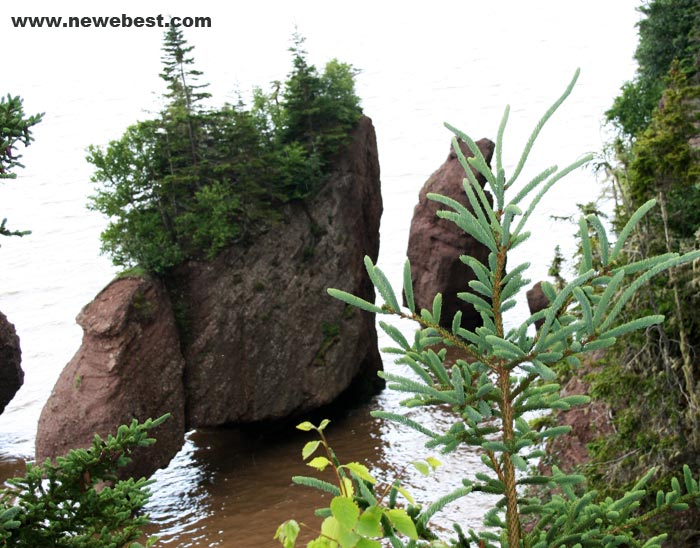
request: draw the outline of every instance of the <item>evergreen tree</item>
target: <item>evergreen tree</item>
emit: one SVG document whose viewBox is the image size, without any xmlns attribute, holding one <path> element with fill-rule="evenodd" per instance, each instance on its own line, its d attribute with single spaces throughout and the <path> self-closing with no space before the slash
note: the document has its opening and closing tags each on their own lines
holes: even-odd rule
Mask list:
<svg viewBox="0 0 700 548">
<path fill-rule="evenodd" d="M 164 96 L 168 103 L 163 116 L 164 128 L 169 139 L 167 143 L 172 162 L 179 163 L 178 150 L 180 144 L 179 140 L 185 138 L 187 142 L 190 156 L 187 161 L 196 164 L 200 158 L 201 135 L 202 125 L 198 118 L 202 115 L 201 101 L 212 97 L 209 93 L 203 90 L 208 87 L 208 83 L 199 83 L 202 72 L 194 68 L 193 45 L 188 45 L 181 28 L 172 26 L 165 32 L 162 61 L 163 69 L 160 75 L 167 85 L 167 91 Z M 179 135 L 184 130 L 187 134 Z"/>
<path fill-rule="evenodd" d="M 187 258 L 212 258 L 228 245 L 248 243 L 258 231 L 265 230 L 279 218 L 281 205 L 292 200 L 304 199 L 321 184 L 338 149 L 348 138 L 361 113 L 358 99 L 354 92 L 354 72 L 349 65 L 332 61 L 322 76 L 306 61 L 301 38 L 296 37 L 294 68 L 286 84 L 276 83 L 272 93 L 254 92 L 252 109 L 247 110 L 242 102 L 215 109 L 205 108 L 202 103 L 209 95 L 199 81 L 201 73 L 194 68 L 193 48 L 187 44 L 180 29 L 170 28 L 165 36 L 162 77 L 167 84 L 166 105 L 158 118 L 131 126 L 121 138 L 111 142 L 105 149 L 90 147 L 88 160 L 97 168 L 92 180 L 101 184 L 89 206 L 110 216 L 110 226 L 102 233 L 103 248 L 119 266 L 140 266 L 153 272 L 164 273 Z"/>
<path fill-rule="evenodd" d="M 689 77 L 680 70 L 679 62 L 675 62 L 668 76 L 668 85 L 664 92 L 661 106 L 655 113 L 648 128 L 638 135 L 636 142 L 632 149 L 627 197 L 632 201 L 632 208 L 640 205 L 650 198 L 657 198 L 660 193 L 667 204 L 669 215 L 669 227 L 677 237 L 692 238 L 700 225 L 700 189 L 697 183 L 700 177 L 700 153 L 693 141 L 697 136 L 700 122 L 700 86 L 691 84 Z"/>
<path fill-rule="evenodd" d="M 41 121 L 44 113 L 28 116 L 24 113 L 23 100 L 18 96 L 9 95 L 0 97 L 0 179 L 14 179 L 17 175 L 12 171 L 16 168 L 24 167 L 20 162 L 21 155 L 15 153 L 18 143 L 28 147 L 33 140 L 32 127 Z M 0 236 L 20 236 L 28 234 L 28 231 L 9 230 L 6 226 L 7 219 L 1 219 L 0 224 Z"/>
<path fill-rule="evenodd" d="M 337 289 L 328 289 L 330 295 L 347 304 L 380 316 L 416 322 L 416 336 L 408 338 L 391 322 L 378 322 L 393 344 L 384 351 L 393 354 L 406 373 L 380 372 L 390 389 L 403 393 L 405 413 L 374 411 L 372 415 L 414 431 L 426 439 L 425 448 L 446 453 L 468 446 L 479 453 L 485 471 L 449 470 L 450 479 L 459 478 L 452 492 L 432 501 L 427 492 L 428 504 L 419 506 L 400 475 L 382 484 L 362 463 L 343 463 L 331 448 L 324 433 L 330 421 L 300 423 L 299 430 L 316 432 L 319 438 L 305 443 L 301 456 L 314 470 L 333 472 L 323 478 L 294 476 L 293 482 L 331 494 L 329 505 L 316 511 L 323 520 L 306 548 L 585 548 L 660 548 L 667 535 L 639 532 L 644 523 L 669 510 L 685 510 L 700 500 L 700 487 L 689 466 L 683 467 L 683 484 L 674 477 L 669 492 L 658 491 L 650 509 L 639 512 L 655 470 L 639 471 L 628 491 L 614 500 L 586 487 L 583 475 L 567 474 L 554 466 L 550 474 L 536 467 L 546 440 L 567 434 L 571 427 L 547 425 L 539 429 L 528 421 L 533 411 L 564 410 L 590 402 L 588 396 L 563 393 L 553 368 L 563 362 L 576 369 L 583 354 L 612 346 L 618 338 L 662 323 L 664 316 L 646 312 L 628 321 L 620 316 L 624 308 L 649 280 L 660 273 L 700 258 L 700 250 L 687 254 L 668 253 L 628 263 L 620 257 L 625 244 L 644 214 L 655 205 L 652 199 L 636 211 L 613 244 L 598 214 L 590 213 L 579 221 L 583 253 L 576 278 L 559 289 L 546 281 L 541 286 L 550 304 L 518 324 L 508 321 L 518 293 L 530 284 L 524 276 L 530 263 L 512 264 L 510 252 L 530 237 L 526 224 L 544 195 L 559 179 L 591 160 L 589 155 L 560 170 L 554 165 L 523 184 L 517 181 L 541 128 L 571 91 L 577 77 L 537 124 L 513 173 L 506 179 L 501 148 L 509 109 L 501 122 L 495 150 L 496 166 L 491 170 L 473 139 L 453 127 L 453 147 L 465 172 L 464 186 L 470 209 L 448 197 L 429 193 L 428 198 L 448 207 L 436 215 L 454 223 L 489 249 L 487 262 L 464 255 L 460 259 L 474 271 L 476 279 L 467 283 L 473 291 L 458 295 L 477 309 L 483 324 L 473 330 L 463 328 L 459 311 L 445 328 L 442 319 L 442 296 L 437 294 L 430 309 L 415 308 L 410 264 L 405 264 L 403 281 L 404 309 L 384 273 L 366 256 L 364 266 L 382 301 L 377 305 Z M 485 514 L 481 531 L 465 530 L 456 522 L 452 539 L 429 524 L 433 516 L 448 504 L 475 493 L 496 495 L 498 500 Z M 295 547 L 302 526 L 291 519 L 280 526 L 275 536 L 285 548 Z M 419 422 L 411 412 L 414 407 L 439 407 L 444 420 Z M 436 458 L 408 462 L 424 475 L 430 475 L 440 464 Z M 474 170 L 486 179 L 494 204 L 488 200 Z M 458 142 L 466 143 L 474 156 L 466 159 Z M 590 233 L 597 237 L 599 254 L 594 253 Z"/>
<path fill-rule="evenodd" d="M 8 480 L 6 487 L 0 490 L 0 545 L 18 548 L 142 548 L 155 545 L 155 538 L 149 538 L 143 545 L 137 541 L 144 538 L 142 528 L 150 521 L 141 511 L 150 497 L 149 485 L 154 482 L 144 479 L 118 479 L 119 469 L 129 463 L 133 451 L 153 444 L 155 440 L 149 437 L 149 431 L 161 424 L 167 419 L 166 415 L 156 420 L 149 419 L 140 424 L 135 420 L 129 425 L 120 426 L 117 432 L 104 438 L 96 435 L 90 448 L 73 450 L 52 462 L 48 459 L 42 464 L 28 464 L 26 475 Z"/>
<path fill-rule="evenodd" d="M 321 168 L 329 163 L 352 127 L 356 124 L 362 113 L 354 87 L 355 72 L 351 65 L 340 62 L 334 59 L 327 63 L 323 73 L 319 74 L 315 66 L 307 62 L 307 53 L 303 48 L 305 39 L 296 32 L 293 38 L 293 45 L 289 50 L 293 56 L 293 69 L 288 78 L 283 95 L 283 104 L 284 112 L 282 134 L 282 139 L 285 143 L 297 142 L 302 145 L 313 162 L 318 163 Z"/>
<path fill-rule="evenodd" d="M 322 125 L 320 109 L 318 103 L 322 90 L 321 79 L 315 66 L 308 63 L 307 58 L 307 52 L 302 48 L 306 39 L 297 32 L 293 35 L 293 44 L 289 49 L 293 57 L 293 68 L 287 80 L 283 95 L 285 113 L 284 126 L 282 132 L 282 141 L 287 142 L 300 142 L 310 155 L 319 155 L 318 144 L 318 136 Z"/>
<path fill-rule="evenodd" d="M 162 62 L 163 68 L 160 77 L 166 82 L 168 91 L 165 95 L 169 102 L 170 106 L 181 107 L 189 114 L 194 114 L 199 107 L 200 102 L 211 97 L 208 92 L 202 91 L 209 85 L 205 83 L 199 83 L 199 79 L 204 73 L 193 68 L 194 60 L 192 53 L 194 46 L 188 44 L 180 27 L 170 26 L 167 31 L 164 38 Z"/>
</svg>

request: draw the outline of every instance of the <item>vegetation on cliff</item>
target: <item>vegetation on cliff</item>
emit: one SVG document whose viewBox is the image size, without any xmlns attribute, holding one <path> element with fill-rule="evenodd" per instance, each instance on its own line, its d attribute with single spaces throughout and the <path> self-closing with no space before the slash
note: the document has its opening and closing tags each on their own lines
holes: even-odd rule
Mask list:
<svg viewBox="0 0 700 548">
<path fill-rule="evenodd" d="M 683 71 L 690 75 L 696 74 L 699 68 L 697 55 L 700 51 L 700 7 L 696 0 L 648 0 L 638 9 L 644 17 L 638 24 L 639 34 L 639 43 L 635 55 L 638 66 L 637 72 L 633 80 L 626 82 L 607 113 L 608 119 L 619 131 L 621 137 L 627 140 L 633 140 L 648 127 L 666 86 L 665 80 L 673 62 L 679 62 Z"/>
<path fill-rule="evenodd" d="M 187 259 L 215 257 L 226 246 L 246 243 L 257 233 L 268 228 L 279 216 L 279 208 L 284 203 L 305 198 L 322 184 L 335 154 L 362 113 L 354 87 L 355 70 L 349 65 L 332 59 L 322 72 L 307 61 L 303 38 L 296 34 L 291 48 L 293 67 L 285 82 L 275 82 L 270 93 L 255 88 L 251 107 L 241 101 L 218 108 L 208 107 L 206 85 L 200 82 L 201 72 L 194 69 L 193 46 L 188 46 L 180 28 L 170 27 L 166 34 L 163 50 L 161 77 L 167 85 L 166 104 L 159 116 L 130 126 L 121 138 L 110 143 L 106 148 L 90 147 L 87 160 L 95 166 L 94 181 L 100 184 L 89 206 L 107 215 L 111 221 L 102 235 L 102 250 L 111 256 L 115 264 L 124 267 L 138 266 L 160 274 Z"/>
<path fill-rule="evenodd" d="M 639 8 L 644 17 L 639 23 L 638 68 L 635 78 L 623 86 L 607 115 L 618 134 L 609 151 L 612 157 L 603 163 L 612 182 L 616 204 L 612 227 L 620 235 L 636 209 L 654 198 L 658 203 L 633 230 L 621 250 L 620 260 L 631 263 L 661 254 L 697 250 L 700 236 L 700 6 L 695 0 L 651 0 Z M 612 411 L 613 432 L 590 445 L 591 460 L 584 470 L 592 486 L 616 497 L 636 483 L 640 468 L 656 467 L 660 470 L 653 487 L 663 486 L 680 466 L 687 465 L 696 470 L 700 464 L 700 332 L 697 260 L 691 265 L 672 269 L 654 279 L 631 300 L 623 315 L 626 320 L 642 314 L 662 314 L 667 318 L 663 326 L 650 326 L 609 349 L 605 360 L 586 378 L 591 384 L 591 394 L 606 401 Z M 694 513 L 676 517 L 673 526 L 655 521 L 648 528 L 669 531 L 674 546 L 696 546 L 699 534 Z M 593 256 L 598 258 L 597 241 L 593 239 Z"/>
</svg>

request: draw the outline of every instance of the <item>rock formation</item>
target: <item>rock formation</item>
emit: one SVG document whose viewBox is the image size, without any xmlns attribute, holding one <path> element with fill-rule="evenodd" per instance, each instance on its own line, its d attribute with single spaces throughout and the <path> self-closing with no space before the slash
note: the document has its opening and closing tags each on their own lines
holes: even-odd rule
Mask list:
<svg viewBox="0 0 700 548">
<path fill-rule="evenodd" d="M 442 293 L 443 299 L 441 324 L 449 328 L 455 313 L 459 310 L 463 312 L 462 327 L 473 329 L 481 324 L 481 318 L 471 305 L 459 299 L 456 294 L 469 290 L 467 283 L 476 278 L 471 269 L 460 261 L 460 256 L 465 254 L 475 257 L 486 265 L 488 258 L 488 249 L 449 220 L 438 218 L 436 214 L 439 209 L 451 209 L 427 198 L 427 193 L 436 193 L 451 197 L 472 211 L 464 190 L 463 183 L 465 172 L 454 151 L 451 147 L 448 157 L 441 167 L 432 174 L 419 193 L 419 201 L 415 208 L 410 230 L 407 255 L 410 261 L 414 295 L 416 307 L 431 309 L 435 293 Z M 490 161 L 495 146 L 489 139 L 481 139 L 477 144 L 486 161 Z M 466 157 L 473 156 L 465 144 L 460 142 L 460 146 Z M 483 187 L 485 181 L 479 174 L 477 178 Z"/>
<path fill-rule="evenodd" d="M 273 420 L 304 412 L 332 402 L 355 380 L 376 388 L 380 363 L 373 315 L 350 308 L 326 295 L 327 287 L 340 288 L 373 302 L 375 293 L 363 267 L 364 254 L 377 261 L 379 224 L 382 211 L 375 133 L 370 120 L 364 117 L 353 135 L 353 141 L 338 160 L 334 172 L 317 195 L 303 203 L 291 204 L 284 212 L 284 221 L 257 239 L 249 248 L 232 248 L 212 262 L 190 262 L 177 271 L 175 285 L 187 304 L 183 349 L 187 365 L 185 375 L 188 426 L 195 427 Z"/>
<path fill-rule="evenodd" d="M 612 412 L 608 404 L 600 400 L 594 400 L 585 405 L 573 407 L 568 410 L 558 411 L 554 414 L 555 424 L 559 426 L 571 426 L 571 431 L 568 435 L 551 438 L 545 446 L 547 456 L 540 465 L 540 470 L 550 474 L 549 463 L 554 462 L 565 473 L 573 473 L 581 466 L 589 462 L 588 445 L 597 439 L 612 433 L 614 428 L 612 424 Z M 562 396 L 581 395 L 587 395 L 589 390 L 589 383 L 586 379 L 596 365 L 605 355 L 605 350 L 596 350 L 584 357 L 581 366 L 573 371 L 571 378 L 567 381 L 562 390 Z"/>
<path fill-rule="evenodd" d="M 71 447 L 88 444 L 92 433 L 112 431 L 121 423 L 171 412 L 174 416 L 153 434 L 158 440 L 153 466 L 139 466 L 137 475 L 145 475 L 166 464 L 182 442 L 183 431 L 190 428 L 268 421 L 290 417 L 332 402 L 342 395 L 369 396 L 383 385 L 375 373 L 382 368 L 373 316 L 327 296 L 326 289 L 334 286 L 373 302 L 375 292 L 362 264 L 365 254 L 377 261 L 382 204 L 375 133 L 370 120 L 364 117 L 353 132 L 351 143 L 338 156 L 334 170 L 317 195 L 303 202 L 290 203 L 281 211 L 282 221 L 257 237 L 250 247 L 232 247 L 212 261 L 192 261 L 179 267 L 162 282 L 131 277 L 113 282 L 77 318 L 85 331 L 83 345 L 62 374 L 42 414 L 37 439 L 37 458 L 59 455 Z"/>
<path fill-rule="evenodd" d="M 64 454 L 72 448 L 90 446 L 95 433 L 104 436 L 115 433 L 119 424 L 128 424 L 135 418 L 141 421 L 171 413 L 171 419 L 152 432 L 158 443 L 135 457 L 135 462 L 123 472 L 146 477 L 168 462 L 182 446 L 185 430 L 183 377 L 184 361 L 180 352 L 178 334 L 167 293 L 161 282 L 147 278 L 121 278 L 111 283 L 78 314 L 77 321 L 84 330 L 83 342 L 79 350 L 62 372 L 40 416 L 36 442 L 36 456 L 38 461 Z"/>
<path fill-rule="evenodd" d="M 2 413 L 7 405 L 12 399 L 23 383 L 24 379 L 24 373 L 21 367 L 21 353 L 19 339 L 17 335 L 13 324 L 9 322 L 6 316 L 0 312 L 0 413 Z"/>
<path fill-rule="evenodd" d="M 533 287 L 526 292 L 527 303 L 531 314 L 534 314 L 548 307 L 549 305 L 549 300 L 542 289 L 542 282 L 537 282 Z M 544 324 L 544 319 L 540 319 L 535 322 L 536 329 L 538 329 Z"/>
</svg>

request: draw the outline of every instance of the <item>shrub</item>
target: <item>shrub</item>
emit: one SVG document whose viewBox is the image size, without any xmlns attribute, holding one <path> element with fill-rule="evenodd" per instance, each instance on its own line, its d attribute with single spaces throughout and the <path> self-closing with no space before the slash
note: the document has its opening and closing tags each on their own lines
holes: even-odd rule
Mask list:
<svg viewBox="0 0 700 548">
<path fill-rule="evenodd" d="M 143 479 L 117 479 L 117 470 L 131 461 L 130 454 L 135 448 L 151 445 L 156 441 L 148 436 L 148 431 L 160 425 L 169 416 L 165 415 L 157 420 L 150 419 L 140 424 L 135 420 L 129 425 L 120 426 L 116 434 L 103 439 L 96 435 L 91 448 L 71 450 L 65 457 L 58 457 L 54 463 L 47 459 L 42 465 L 28 464 L 25 476 L 8 480 L 9 487 L 0 491 L 0 542 L 5 546 L 21 548 L 59 547 L 68 548 L 144 548 L 137 540 L 143 537 L 141 528 L 149 522 L 147 516 L 139 513 L 150 497 L 148 487 L 153 481 Z M 146 546 L 154 545 L 155 539 L 148 539 Z"/>
</svg>

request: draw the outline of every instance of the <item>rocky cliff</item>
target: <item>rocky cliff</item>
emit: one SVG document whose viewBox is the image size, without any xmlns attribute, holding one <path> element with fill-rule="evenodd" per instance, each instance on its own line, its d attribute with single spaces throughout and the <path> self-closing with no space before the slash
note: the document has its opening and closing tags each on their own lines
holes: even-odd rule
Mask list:
<svg viewBox="0 0 700 548">
<path fill-rule="evenodd" d="M 176 272 L 174 285 L 185 304 L 183 350 L 186 362 L 185 377 L 188 425 L 194 427 L 277 419 L 319 407 L 336 399 L 353 381 L 376 386 L 380 364 L 373 316 L 349 307 L 327 296 L 326 287 L 337 287 L 373 302 L 375 293 L 363 267 L 364 254 L 376 259 L 378 252 L 378 233 L 382 207 L 375 136 L 370 120 L 365 117 L 355 132 L 353 141 L 340 158 L 333 175 L 316 196 L 302 203 L 291 204 L 284 212 L 284 221 L 256 240 L 254 247 L 229 249 L 212 262 L 186 264 Z"/>
<path fill-rule="evenodd" d="M 377 373 L 381 366 L 373 315 L 348 307 L 326 295 L 326 287 L 338 287 L 373 302 L 375 292 L 363 268 L 363 255 L 377 259 L 382 205 L 375 133 L 370 120 L 364 117 L 352 134 L 352 140 L 339 155 L 332 174 L 315 197 L 285 206 L 281 221 L 246 247 L 232 247 L 212 261 L 185 263 L 163 281 L 128 277 L 110 284 L 77 318 L 85 333 L 81 347 L 61 375 L 41 416 L 37 437 L 37 459 L 54 456 L 86 443 L 94 431 L 104 435 L 133 417 L 141 420 L 168 412 L 175 415 L 154 435 L 168 447 L 156 451 L 158 463 L 140 460 L 133 473 L 147 475 L 168 462 L 187 428 L 269 421 L 297 415 L 329 403 L 349 391 L 361 398 L 380 389 Z"/>
<path fill-rule="evenodd" d="M 12 399 L 23 383 L 24 379 L 24 373 L 21 367 L 21 353 L 19 341 L 14 325 L 10 323 L 6 316 L 0 312 L 0 413 L 2 413 L 7 405 Z"/>
<path fill-rule="evenodd" d="M 179 339 L 167 291 L 160 281 L 147 278 L 124 278 L 113 281 L 79 313 L 77 320 L 84 333 L 81 347 L 62 372 L 41 414 L 36 441 L 37 461 L 64 454 L 71 448 L 90 446 L 95 433 L 105 436 L 115 432 L 119 424 L 128 424 L 134 419 L 156 418 L 168 413 L 173 414 L 169 420 L 152 433 L 159 440 L 155 447 L 134 456 L 138 460 L 125 472 L 148 476 L 173 457 L 181 447 L 185 433 L 184 416 L 184 392 L 182 382 L 184 363 L 179 347 Z"/>
<path fill-rule="evenodd" d="M 439 169 L 432 174 L 419 193 L 419 201 L 415 208 L 410 229 L 407 255 L 410 261 L 415 303 L 417 308 L 431 309 L 434 296 L 442 292 L 443 300 L 441 322 L 445 327 L 450 328 L 454 314 L 460 309 L 463 313 L 461 325 L 469 330 L 481 325 L 481 318 L 471 305 L 457 298 L 458 292 L 469 291 L 468 282 L 476 278 L 471 269 L 460 261 L 460 256 L 466 254 L 474 257 L 486 265 L 488 260 L 488 249 L 452 222 L 437 217 L 437 210 L 449 208 L 427 198 L 427 194 L 435 193 L 450 197 L 472 211 L 463 187 L 465 171 L 451 146 L 448 157 Z M 476 142 L 486 161 L 490 162 L 495 144 L 486 138 Z M 473 156 L 464 142 L 460 142 L 461 149 L 467 158 Z M 486 180 L 474 171 L 482 188 Z"/>
</svg>

